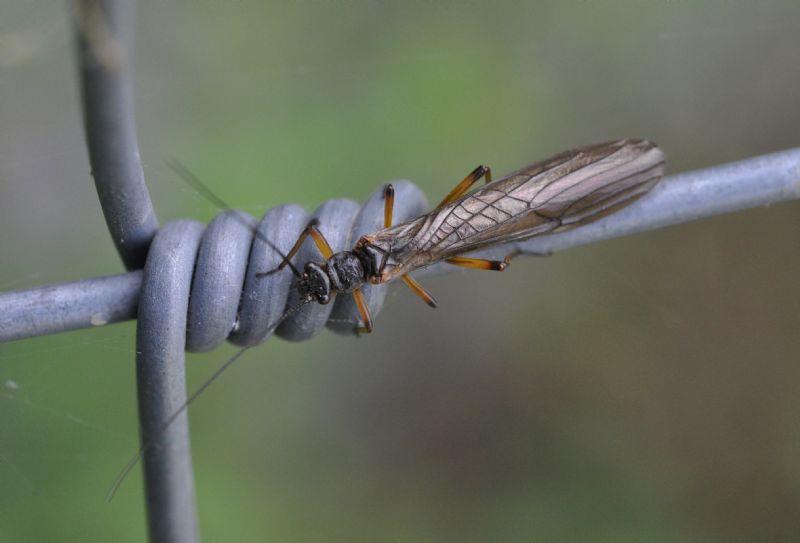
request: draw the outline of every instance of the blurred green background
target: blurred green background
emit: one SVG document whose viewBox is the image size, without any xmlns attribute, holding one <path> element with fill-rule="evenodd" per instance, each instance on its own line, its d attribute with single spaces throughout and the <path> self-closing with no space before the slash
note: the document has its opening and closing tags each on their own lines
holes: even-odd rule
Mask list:
<svg viewBox="0 0 800 543">
<path fill-rule="evenodd" d="M 275 340 L 253 350 L 192 407 L 191 418 L 201 529 L 206 541 L 797 541 L 800 502 L 800 204 L 792 202 L 568 251 L 548 259 L 520 259 L 504 274 L 464 271 L 425 280 L 441 306 L 432 312 L 400 286 L 392 290 L 372 336 L 357 340 L 326 333 L 301 345 Z M 311 209 L 328 197 L 363 199 L 385 180 L 411 178 L 435 201 L 479 162 L 491 165 L 496 176 L 568 147 L 622 137 L 650 137 L 666 149 L 669 172 L 680 172 L 797 146 L 800 123 L 800 3 L 785 1 L 444 2 L 238 1 L 152 2 L 140 2 L 134 35 L 136 109 L 147 179 L 161 221 L 213 217 L 214 208 L 173 176 L 164 160 L 177 156 L 228 202 L 257 215 L 279 203 L 298 202 Z M 137 444 L 133 323 L 0 345 L 0 541 L 141 541 L 147 536 L 138 467 L 109 506 L 104 493 Z M 71 39 L 63 2 L 3 0 L 0 14 L 0 289 L 9 290 L 121 272 L 90 178 L 80 119 Z M 228 346 L 189 359 L 190 387 L 196 386 L 235 350 Z"/>
</svg>

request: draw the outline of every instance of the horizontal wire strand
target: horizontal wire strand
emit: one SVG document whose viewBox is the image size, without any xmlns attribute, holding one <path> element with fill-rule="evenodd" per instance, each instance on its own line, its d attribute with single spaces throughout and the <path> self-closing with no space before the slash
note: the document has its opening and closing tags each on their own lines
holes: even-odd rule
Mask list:
<svg viewBox="0 0 800 543">
<path fill-rule="evenodd" d="M 800 199 L 800 147 L 735 162 L 665 177 L 649 194 L 617 213 L 571 231 L 539 237 L 482 251 L 472 256 L 497 260 L 515 249 L 528 254 L 547 254 L 586 244 L 713 216 L 782 202 Z M 136 305 L 141 287 L 141 270 L 127 273 L 0 294 L 0 341 L 8 341 L 119 322 L 136 317 Z M 285 270 L 287 284 L 275 285 L 273 291 L 261 285 L 261 290 L 245 285 L 241 303 L 243 314 L 237 322 L 229 307 L 223 321 L 233 343 L 244 346 L 260 342 L 257 327 L 263 330 L 285 309 L 291 282 L 291 271 Z M 331 229 L 351 232 L 345 250 L 361 235 L 382 228 L 382 189 L 377 189 L 362 208 L 354 222 L 350 215 L 340 224 L 335 212 L 323 227 L 326 237 Z M 291 245 L 306 219 L 299 220 L 281 235 L 281 218 L 294 214 L 308 218 L 299 206 L 290 205 L 277 208 L 284 210 L 267 220 L 261 220 L 260 227 L 270 240 Z M 419 190 L 408 182 L 396 183 L 395 222 L 399 222 L 425 211 L 424 198 Z M 223 332 L 218 327 L 213 339 L 198 331 L 216 311 L 193 308 L 189 320 L 192 350 L 205 350 L 218 343 Z M 339 333 L 349 333 L 358 314 L 350 296 L 339 296 L 327 320 L 327 327 Z M 250 265 L 253 273 L 267 271 L 277 266 L 276 255 L 251 237 Z M 372 312 L 377 312 L 385 292 L 383 286 L 364 285 Z M 422 270 L 416 275 L 424 276 L 452 270 L 452 266 L 439 263 Z M 318 331 L 317 323 L 313 331 L 294 339 L 306 339 Z M 192 293 L 193 301 L 201 297 L 202 290 Z M 236 305 L 236 294 L 227 293 L 227 297 Z M 294 261 L 302 266 L 306 261 L 300 255 Z M 203 274 L 204 267 L 198 267 L 196 278 Z M 215 284 L 226 283 L 218 276 Z M 210 288 L 212 297 L 221 295 Z M 312 251 L 310 255 L 319 260 L 320 256 Z M 234 230 L 239 226 L 227 225 Z"/>
<path fill-rule="evenodd" d="M 268 210 L 260 221 L 241 211 L 223 211 L 207 227 L 201 240 L 192 284 L 187 321 L 187 351 L 210 351 L 227 338 L 236 345 L 246 347 L 256 345 L 268 338 L 274 323 L 281 319 L 288 308 L 298 303 L 298 295 L 294 287 L 295 276 L 288 267 L 277 273 L 264 276 L 263 272 L 276 269 L 311 219 L 317 219 L 321 230 L 335 252 L 350 250 L 360 235 L 379 229 L 383 219 L 383 187 L 375 191 L 363 206 L 346 199 L 334 199 L 325 202 L 310 214 L 297 205 L 282 205 Z M 326 326 L 338 333 L 352 334 L 359 322 L 359 314 L 349 295 L 341 294 L 329 305 L 309 304 L 280 324 L 275 332 L 278 336 L 293 341 L 306 340 L 316 335 Z M 425 210 L 426 201 L 422 192 L 409 181 L 395 182 L 398 198 L 395 205 L 395 215 L 399 221 L 411 218 Z M 322 262 L 323 258 L 309 239 L 293 260 L 298 269 L 311 261 Z M 371 313 L 380 311 L 384 296 L 384 288 L 370 286 L 367 297 Z"/>
</svg>

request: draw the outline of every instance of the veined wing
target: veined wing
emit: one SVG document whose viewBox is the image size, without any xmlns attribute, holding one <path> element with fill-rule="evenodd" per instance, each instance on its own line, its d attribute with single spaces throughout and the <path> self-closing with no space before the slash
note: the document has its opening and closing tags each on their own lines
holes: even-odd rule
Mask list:
<svg viewBox="0 0 800 543">
<path fill-rule="evenodd" d="M 429 214 L 409 222 L 377 233 L 372 238 L 379 244 L 383 241 L 389 242 L 390 261 L 384 275 L 385 280 L 432 262 L 495 244 L 524 239 L 537 235 L 563 230 L 593 221 L 630 203 L 651 189 L 663 174 L 664 154 L 654 143 L 642 140 L 620 140 L 575 149 L 531 165 L 493 182 Z"/>
</svg>

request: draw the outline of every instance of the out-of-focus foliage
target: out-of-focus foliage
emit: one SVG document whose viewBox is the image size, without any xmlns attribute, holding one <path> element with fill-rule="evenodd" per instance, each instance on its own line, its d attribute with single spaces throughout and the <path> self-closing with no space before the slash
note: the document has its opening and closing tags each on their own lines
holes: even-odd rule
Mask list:
<svg viewBox="0 0 800 543">
<path fill-rule="evenodd" d="M 357 340 L 326 334 L 302 345 L 273 341 L 252 352 L 199 400 L 191 413 L 201 528 L 207 541 L 796 541 L 800 493 L 800 334 L 800 209 L 786 204 L 583 248 L 545 259 L 518 259 L 505 274 L 466 271 L 426 281 L 441 303 L 433 312 L 399 286 L 393 290 L 372 336 Z M 313 207 L 329 196 L 362 199 L 384 180 L 410 177 L 435 201 L 478 163 L 490 164 L 497 175 L 571 146 L 621 137 L 648 137 L 663 145 L 672 173 L 798 146 L 800 5 L 789 1 L 664 2 L 660 0 L 599 2 L 274 2 L 198 2 L 141 2 L 134 34 L 136 108 L 147 179 L 162 223 L 178 217 L 210 218 L 213 207 L 175 178 L 164 161 L 177 156 L 230 203 L 256 214 L 285 201 Z M 108 484 L 136 446 L 133 323 L 0 346 L 0 541 L 140 541 L 146 536 L 139 472 L 135 471 L 110 506 L 103 501 Z M 0 5 L 0 288 L 11 289 L 122 271 L 97 206 L 84 148 L 70 38 L 62 3 L 39 0 Z M 232 350 L 190 358 L 190 386 L 199 384 Z"/>
</svg>

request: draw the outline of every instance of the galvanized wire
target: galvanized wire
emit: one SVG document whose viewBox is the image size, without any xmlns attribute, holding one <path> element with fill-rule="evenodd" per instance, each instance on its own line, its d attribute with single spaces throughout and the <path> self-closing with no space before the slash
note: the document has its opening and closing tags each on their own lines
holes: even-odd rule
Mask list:
<svg viewBox="0 0 800 543">
<path fill-rule="evenodd" d="M 148 447 L 144 450 L 145 486 L 151 541 L 196 541 L 197 533 L 187 416 L 185 411 L 163 432 L 166 423 L 186 399 L 184 350 L 211 350 L 232 333 L 231 341 L 243 346 L 255 345 L 268 337 L 294 300 L 291 293 L 293 277 L 290 269 L 263 277 L 256 276 L 278 265 L 312 217 L 320 220 L 320 229 L 336 251 L 349 247 L 357 236 L 381 218 L 383 188 L 379 188 L 361 212 L 357 203 L 343 199 L 327 201 L 310 215 L 298 206 L 281 206 L 268 211 L 259 223 L 243 212 L 224 211 L 205 229 L 194 221 L 179 221 L 167 224 L 157 233 L 149 252 L 143 276 L 138 308 L 137 351 L 137 377 L 142 445 Z M 294 340 L 305 339 L 319 332 L 336 306 L 307 305 L 297 321 L 286 320 L 277 330 L 278 335 Z M 395 210 L 400 220 L 411 218 L 426 207 L 422 192 L 409 182 L 397 182 L 396 193 L 404 198 Z M 337 326 L 352 333 L 358 322 L 358 314 L 349 314 L 346 306 L 337 312 L 349 327 L 336 320 Z M 372 290 L 371 305 L 373 311 L 378 312 L 383 286 Z M 311 258 L 314 248 L 309 239 L 309 246 L 304 246 L 297 258 Z M 345 296 L 335 302 L 346 303 Z"/>
<path fill-rule="evenodd" d="M 152 445 L 144 452 L 145 488 L 151 541 L 198 541 L 187 415 L 182 412 L 163 435 L 164 424 L 186 400 L 183 350 L 205 351 L 213 348 L 226 338 L 240 346 L 252 346 L 266 339 L 296 298 L 291 270 L 261 278 L 258 274 L 275 268 L 312 216 L 320 220 L 320 227 L 335 251 L 350 249 L 358 236 L 381 228 L 383 213 L 383 188 L 378 188 L 363 207 L 342 199 L 325 202 L 311 216 L 295 204 L 270 209 L 259 223 L 245 213 L 225 210 L 203 231 L 202 225 L 188 220 L 167 224 L 156 236 L 144 271 L 65 284 L 0 294 L 0 341 L 132 319 L 138 308 L 137 367 L 142 444 Z M 540 254 L 716 215 L 800 198 L 800 148 L 665 178 L 652 192 L 618 213 L 572 231 L 537 238 L 484 251 L 479 256 L 496 259 L 514 250 Z M 340 296 L 332 306 L 310 304 L 281 324 L 276 334 L 292 340 L 309 339 L 326 325 L 337 332 L 352 333 L 359 316 L 350 296 Z M 426 209 L 423 193 L 409 182 L 396 182 L 395 217 L 399 222 L 413 217 Z M 387 286 L 369 286 L 368 297 L 372 314 L 377 315 Z M 294 260 L 298 265 L 321 258 L 310 239 Z M 453 267 L 437 265 L 421 272 L 438 273 Z"/>
<path fill-rule="evenodd" d="M 137 270 L 128 273 L 44 286 L 9 292 L 0 292 L 0 341 L 10 341 L 115 323 L 135 319 L 142 281 L 143 271 Z"/>
<path fill-rule="evenodd" d="M 92 174 L 109 231 L 126 268 L 130 270 L 143 268 L 149 244 L 159 227 L 146 185 L 140 160 L 124 32 L 128 29 L 127 19 L 133 3 L 116 0 L 78 0 L 73 3 L 73 15 L 85 129 Z"/>
<path fill-rule="evenodd" d="M 732 212 L 800 199 L 800 147 L 710 168 L 665 177 L 648 195 L 613 215 L 571 231 L 540 237 L 479 252 L 485 258 L 496 258 L 516 249 L 533 254 L 556 252 L 577 246 Z M 240 220 L 225 220 L 226 226 L 218 226 L 219 216 L 206 231 L 196 269 L 189 318 L 189 349 L 199 351 L 207 350 L 227 336 L 236 345 L 251 345 L 265 339 L 264 332 L 286 306 L 292 281 L 289 270 L 273 279 L 255 277 L 256 273 L 274 268 L 281 259 L 276 252 L 256 238 L 249 250 L 249 269 L 241 255 L 252 239 L 252 231 Z M 142 272 L 129 273 L 0 294 L 0 342 L 112 323 L 135 318 Z M 382 191 L 379 187 L 364 205 L 353 223 L 353 203 L 341 204 L 342 215 L 322 213 L 332 203 L 324 204 L 315 215 L 324 219 L 322 230 L 333 239 L 339 240 L 342 232 L 352 228 L 347 244 L 337 243 L 335 249 L 345 248 L 361 234 L 380 229 L 382 222 Z M 271 209 L 256 228 L 284 252 L 291 246 L 310 215 L 295 204 Z M 408 182 L 396 183 L 397 220 L 415 215 L 424 209 L 424 198 L 419 190 Z M 349 334 L 357 314 L 348 296 L 338 298 L 327 320 L 327 328 Z M 278 333 L 289 339 L 306 339 L 314 334 L 292 330 L 286 324 Z M 376 314 L 385 289 L 370 287 L 370 306 Z M 299 264 L 321 257 L 310 246 L 294 259 Z M 442 273 L 455 268 L 448 265 L 435 265 L 420 271 L 419 275 Z M 226 299 L 225 309 L 210 304 L 206 297 L 216 300 Z M 203 262 L 215 263 L 221 268 L 211 272 Z M 243 272 L 245 289 L 238 287 Z M 307 326 L 302 318 L 291 321 Z M 316 321 L 312 329 L 317 332 L 321 325 Z"/>
<path fill-rule="evenodd" d="M 168 429 L 164 430 L 165 421 L 186 401 L 184 354 L 186 339 L 186 323 L 189 294 L 194 265 L 204 225 L 193 221 L 178 221 L 166 225 L 156 235 L 146 262 L 138 312 L 136 349 L 137 383 L 141 442 L 150 445 L 144 452 L 143 464 L 144 468 L 146 505 L 148 515 L 150 540 L 156 542 L 192 542 L 200 540 L 196 510 L 187 413 L 183 412 Z"/>
<path fill-rule="evenodd" d="M 252 346 L 267 338 L 278 321 L 296 301 L 290 270 L 261 278 L 257 274 L 274 268 L 310 218 L 302 208 L 288 204 L 269 211 L 256 227 L 260 235 L 253 235 L 254 218 L 232 210 L 219 215 L 207 229 L 192 221 L 180 221 L 158 228 L 140 164 L 123 36 L 125 11 L 131 4 L 122 0 L 77 0 L 75 4 L 75 25 L 86 134 L 92 171 L 109 230 L 127 269 L 137 269 L 147 260 L 144 271 L 0 294 L 0 342 L 137 318 L 137 377 L 142 443 L 150 445 L 144 454 L 145 488 L 151 542 L 190 542 L 199 540 L 189 444 L 188 416 L 183 412 L 164 434 L 163 425 L 185 401 L 184 350 L 209 351 L 226 338 L 241 346 Z M 618 213 L 574 231 L 534 239 L 480 253 L 483 257 L 499 257 L 515 249 L 530 253 L 543 253 L 728 212 L 800 198 L 800 148 L 664 179 L 650 194 Z M 347 199 L 327 201 L 313 213 L 335 251 L 349 249 L 358 236 L 380 228 L 382 216 L 382 189 L 377 190 L 362 208 Z M 359 315 L 349 296 L 340 296 L 332 306 L 309 304 L 280 324 L 276 334 L 291 340 L 309 339 L 326 325 L 337 332 L 351 333 Z M 396 221 L 412 218 L 425 209 L 425 197 L 411 183 L 396 183 Z M 379 312 L 386 286 L 365 286 L 372 314 Z M 296 257 L 299 264 L 319 258 L 310 242 Z M 439 264 L 423 271 L 432 274 L 447 269 Z"/>
<path fill-rule="evenodd" d="M 184 360 L 188 283 L 191 279 L 202 225 L 194 223 L 177 223 L 160 230 L 154 253 L 148 255 L 148 248 L 159 227 L 146 185 L 140 159 L 133 111 L 132 94 L 124 36 L 133 2 L 121 0 L 77 0 L 74 4 L 74 30 L 88 151 L 96 187 L 111 236 L 127 269 L 145 268 L 139 300 L 136 356 L 141 439 L 146 444 L 153 435 L 162 435 L 144 457 L 145 490 L 150 540 L 154 542 L 194 542 L 199 540 L 187 418 L 183 414 L 165 434 L 160 434 L 163 424 L 186 398 Z"/>
</svg>

